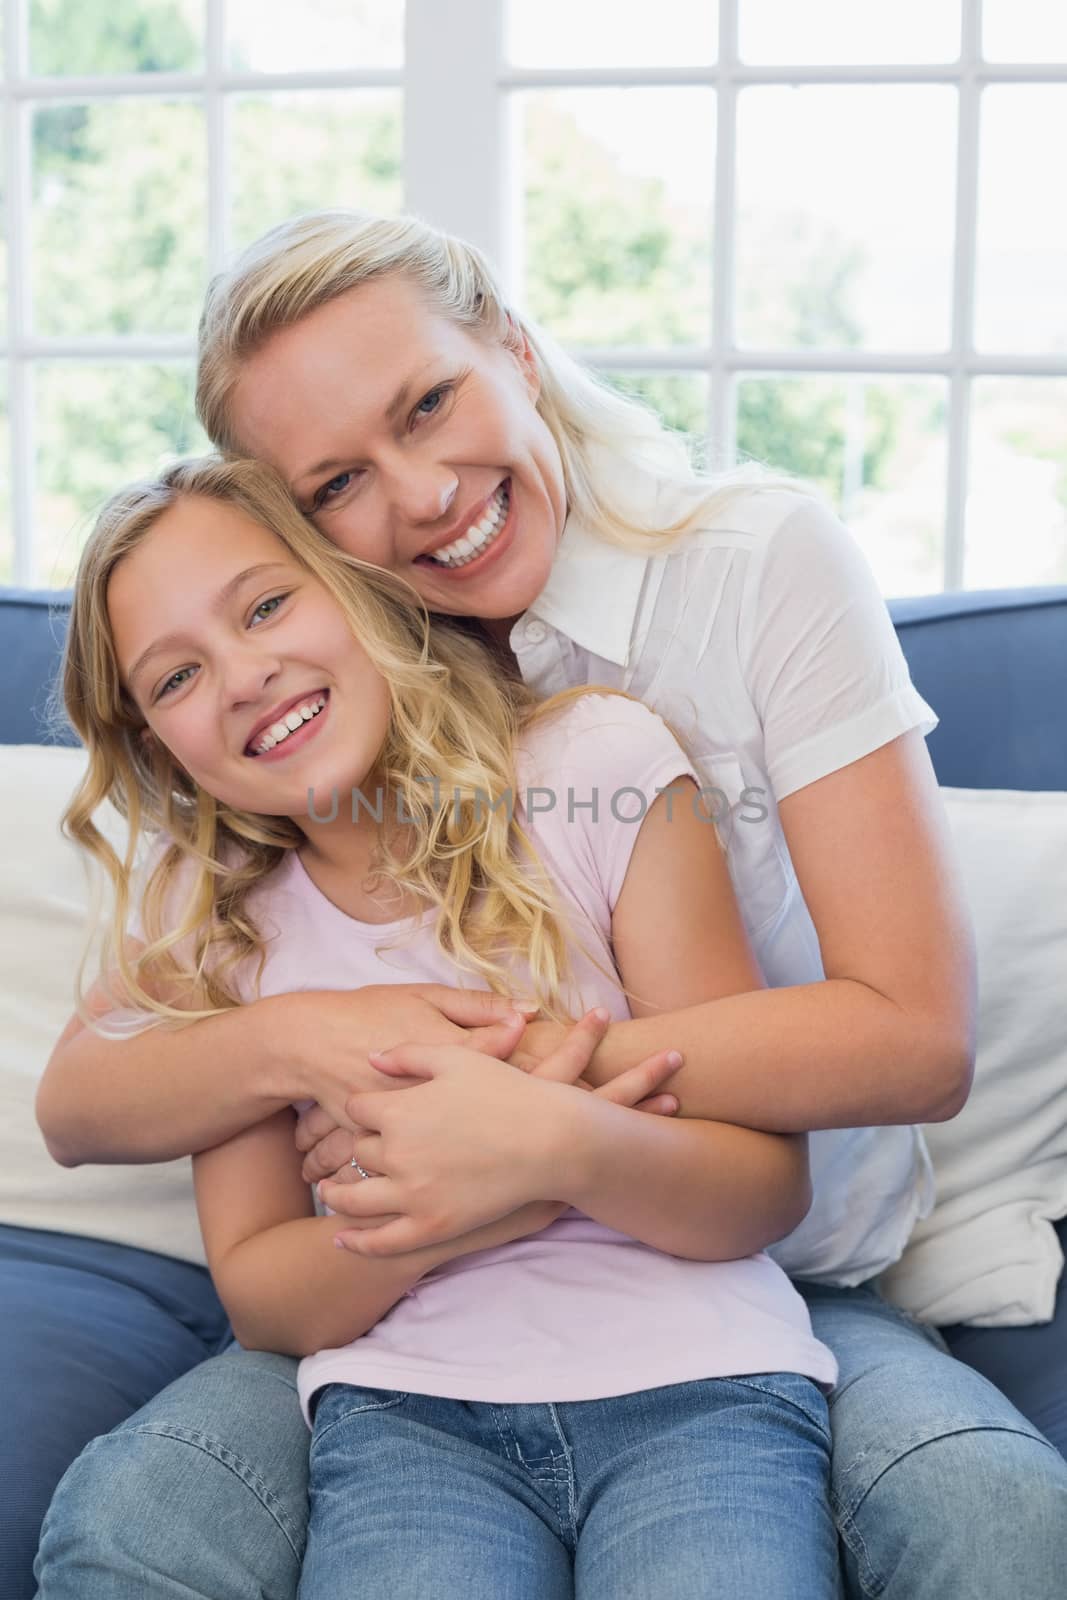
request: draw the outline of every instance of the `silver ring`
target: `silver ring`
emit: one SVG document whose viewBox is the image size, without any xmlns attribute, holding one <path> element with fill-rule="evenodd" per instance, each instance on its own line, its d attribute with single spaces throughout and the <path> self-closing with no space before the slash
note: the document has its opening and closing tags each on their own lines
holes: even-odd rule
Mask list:
<svg viewBox="0 0 1067 1600">
<path fill-rule="evenodd" d="M 368 1179 L 371 1175 L 359 1163 L 355 1157 L 351 1157 L 350 1166 L 356 1170 L 362 1179 Z"/>
</svg>

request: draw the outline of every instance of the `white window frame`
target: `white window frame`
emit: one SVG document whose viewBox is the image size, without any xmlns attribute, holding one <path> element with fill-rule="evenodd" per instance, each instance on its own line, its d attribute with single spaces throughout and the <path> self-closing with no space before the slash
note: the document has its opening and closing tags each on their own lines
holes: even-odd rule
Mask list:
<svg viewBox="0 0 1067 1600">
<path fill-rule="evenodd" d="M 30 259 L 31 201 L 31 119 L 33 105 L 135 97 L 160 99 L 191 98 L 204 104 L 207 165 L 206 260 L 208 273 L 219 271 L 229 257 L 229 106 L 234 93 L 338 89 L 403 89 L 403 69 L 341 70 L 286 72 L 233 72 L 226 68 L 226 0 L 205 0 L 205 51 L 203 72 L 56 77 L 30 76 L 28 40 L 29 0 L 4 0 L 4 125 L 7 202 L 4 224 L 8 247 L 7 331 L 0 353 L 7 365 L 10 444 L 10 498 L 13 541 L 12 585 L 30 587 L 40 582 L 32 533 L 35 455 L 31 364 L 43 360 L 193 361 L 196 351 L 195 336 L 44 337 L 33 334 Z"/>
<path fill-rule="evenodd" d="M 225 69 L 225 0 L 206 0 L 205 71 L 82 78 L 31 77 L 27 65 L 28 0 L 4 0 L 5 44 L 3 86 L 9 270 L 6 337 L 14 584 L 39 582 L 32 539 L 34 451 L 31 363 L 41 360 L 193 360 L 193 337 L 47 338 L 31 334 L 30 263 L 30 116 L 33 103 L 137 96 L 198 98 L 205 104 L 208 183 L 206 218 L 208 268 L 214 273 L 228 258 L 229 97 L 236 91 L 356 88 L 403 89 L 405 203 L 408 209 L 475 242 L 497 265 L 511 294 L 522 276 L 516 253 L 519 187 L 511 182 L 509 92 L 522 89 L 706 85 L 718 91 L 711 336 L 706 347 L 580 348 L 575 352 L 602 370 L 697 372 L 710 378 L 708 428 L 713 460 L 733 460 L 737 378 L 743 373 L 939 376 L 948 380 L 948 452 L 943 581 L 948 590 L 962 587 L 970 404 L 973 379 L 986 376 L 1067 377 L 1067 357 L 978 353 L 973 341 L 977 227 L 979 99 L 990 83 L 1067 83 L 1067 65 L 1001 64 L 981 60 L 981 0 L 964 0 L 960 59 L 936 66 L 751 66 L 738 61 L 738 0 L 719 0 L 718 60 L 706 68 L 524 70 L 507 64 L 503 52 L 504 0 L 407 0 L 403 69 L 238 74 Z M 752 84 L 891 84 L 941 83 L 960 91 L 951 345 L 946 352 L 907 352 L 740 349 L 732 344 L 737 93 Z"/>
</svg>

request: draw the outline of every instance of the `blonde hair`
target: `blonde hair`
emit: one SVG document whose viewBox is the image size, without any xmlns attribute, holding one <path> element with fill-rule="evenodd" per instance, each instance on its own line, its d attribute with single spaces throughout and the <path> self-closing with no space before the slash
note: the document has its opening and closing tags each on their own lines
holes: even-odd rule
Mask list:
<svg viewBox="0 0 1067 1600">
<path fill-rule="evenodd" d="M 570 357 L 543 331 L 508 307 L 484 257 L 475 247 L 410 216 L 391 218 L 340 208 L 301 215 L 270 230 L 243 252 L 232 269 L 211 282 L 200 321 L 196 405 L 204 429 L 224 454 L 244 453 L 233 415 L 233 396 L 243 365 L 275 335 L 336 298 L 368 282 L 396 272 L 418 287 L 430 306 L 464 328 L 519 352 L 525 338 L 532 350 L 540 382 L 537 408 L 559 448 L 569 512 L 604 540 L 648 555 L 707 524 L 739 494 L 753 488 L 807 488 L 791 478 L 776 477 L 755 463 L 713 475 L 696 472 L 683 443 L 647 405 L 614 390 Z M 675 493 L 664 496 L 661 523 L 636 522 L 627 492 L 635 466 Z"/>
<path fill-rule="evenodd" d="M 520 951 L 533 979 L 533 997 L 548 1014 L 564 1020 L 568 936 L 548 878 L 512 807 L 482 804 L 515 792 L 514 748 L 521 729 L 584 692 L 571 690 L 538 706 L 529 691 L 490 660 L 486 644 L 454 621 L 431 618 L 405 581 L 340 552 L 304 520 L 275 474 L 257 463 L 209 458 L 173 465 L 154 481 L 135 484 L 115 496 L 103 510 L 81 557 L 64 657 L 63 692 L 68 715 L 88 750 L 88 768 L 64 815 L 64 831 L 103 866 L 113 887 L 113 912 L 101 960 L 116 1003 L 173 1020 L 189 1020 L 236 1004 L 235 969 L 250 958 L 262 964 L 263 946 L 247 904 L 249 895 L 305 837 L 294 822 L 233 809 L 201 789 L 146 729 L 145 720 L 122 683 L 107 608 L 107 587 L 114 571 L 179 499 L 193 495 L 234 506 L 281 539 L 298 562 L 329 589 L 390 692 L 390 725 L 375 770 L 385 793 L 413 820 L 400 854 L 379 838 L 381 873 L 434 909 L 437 943 L 455 962 L 500 992 L 515 993 L 522 976 L 512 966 Z M 131 961 L 124 937 L 131 910 L 131 886 L 147 835 L 165 843 L 139 897 L 146 949 Z M 128 822 L 122 858 L 92 820 L 103 801 L 110 800 Z M 179 870 L 189 889 L 175 907 Z"/>
</svg>

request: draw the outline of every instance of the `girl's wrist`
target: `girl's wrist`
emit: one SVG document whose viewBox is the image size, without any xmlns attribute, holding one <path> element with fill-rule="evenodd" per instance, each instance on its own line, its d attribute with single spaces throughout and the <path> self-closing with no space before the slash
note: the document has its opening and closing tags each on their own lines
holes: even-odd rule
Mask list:
<svg viewBox="0 0 1067 1600">
<path fill-rule="evenodd" d="M 597 1181 L 609 1131 L 604 1113 L 617 1109 L 590 1093 L 580 1091 L 572 1095 L 573 1103 L 561 1128 L 559 1140 L 547 1154 L 544 1173 L 539 1187 L 542 1191 L 535 1198 L 562 1201 L 579 1210 L 584 1209 L 583 1201 Z"/>
</svg>

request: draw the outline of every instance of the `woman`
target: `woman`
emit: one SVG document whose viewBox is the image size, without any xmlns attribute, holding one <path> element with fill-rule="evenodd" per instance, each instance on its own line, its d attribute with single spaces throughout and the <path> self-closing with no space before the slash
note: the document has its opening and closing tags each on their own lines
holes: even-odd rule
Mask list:
<svg viewBox="0 0 1067 1600">
<path fill-rule="evenodd" d="M 334 213 L 303 219 L 264 238 L 212 289 L 203 321 L 198 405 L 209 433 L 224 450 L 250 452 L 273 464 L 325 534 L 343 548 L 409 579 L 431 608 L 476 620 L 538 693 L 592 681 L 628 688 L 681 728 L 704 783 L 724 796 L 722 822 L 743 917 L 771 989 L 612 1027 L 587 1073 L 597 1085 L 641 1060 L 668 1033 L 686 1061 L 673 1083 L 683 1111 L 777 1132 L 810 1131 L 815 1204 L 774 1256 L 802 1281 L 816 1334 L 838 1358 L 833 1500 L 849 1589 L 897 1596 L 1054 1595 L 1067 1551 L 1067 1466 L 997 1392 L 864 1286 L 901 1250 L 931 1191 L 917 1123 L 953 1115 L 965 1099 L 972 1063 L 973 960 L 923 736 L 935 719 L 912 687 L 874 582 L 845 533 L 814 501 L 776 484 L 701 483 L 642 409 L 609 395 L 506 308 L 477 253 L 418 224 Z M 41 1597 L 133 1594 L 146 1565 L 160 1594 L 294 1595 L 306 1526 L 303 1436 L 290 1373 L 233 1352 L 203 1366 L 85 1454 L 63 1483 L 46 1524 L 39 1565 Z M 444 1043 L 472 1018 L 449 999 L 360 993 L 277 997 L 146 1046 L 73 1040 L 51 1063 L 38 1104 L 51 1149 L 63 1160 L 160 1160 L 213 1146 L 297 1097 L 319 1102 L 299 1134 L 311 1179 L 340 1168 L 352 1151 L 347 1091 L 369 1087 L 366 1052 L 405 1037 Z M 532 1058 L 553 1048 L 553 1026 L 535 1021 L 522 1042 Z M 224 1104 L 211 1096 L 221 1054 L 235 1065 Z"/>
</svg>

